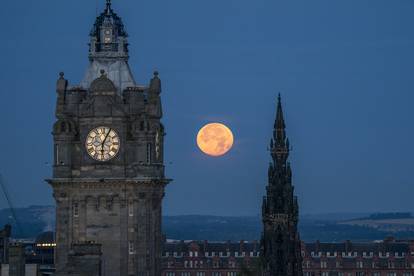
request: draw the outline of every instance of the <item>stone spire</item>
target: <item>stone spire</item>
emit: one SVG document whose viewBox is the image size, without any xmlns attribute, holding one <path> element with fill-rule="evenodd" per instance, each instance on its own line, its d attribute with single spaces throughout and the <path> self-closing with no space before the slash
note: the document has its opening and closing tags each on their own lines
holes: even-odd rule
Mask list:
<svg viewBox="0 0 414 276">
<path fill-rule="evenodd" d="M 276 117 L 274 125 L 273 136 L 271 143 L 274 145 L 270 147 L 272 157 L 275 164 L 279 166 L 285 166 L 286 164 L 289 153 L 289 142 L 286 137 L 285 124 L 280 93 L 278 97 Z"/>
<path fill-rule="evenodd" d="M 294 195 L 294 188 L 292 185 L 292 172 L 290 164 L 288 161 L 290 144 L 286 134 L 286 127 L 283 114 L 281 99 L 280 94 L 277 103 L 277 108 L 276 117 L 274 125 L 273 136 L 270 143 L 270 150 L 272 158 L 268 171 L 268 184 L 266 188 L 266 195 L 263 200 L 262 210 L 263 232 L 261 243 L 262 247 L 263 271 L 263 276 L 297 276 L 302 275 L 300 239 L 297 229 L 298 217 L 298 208 L 297 199 Z"/>
<path fill-rule="evenodd" d="M 107 73 L 109 79 L 114 82 L 120 95 L 127 87 L 135 87 L 136 83 L 128 64 L 129 57 L 128 44 L 127 39 L 128 35 L 122 20 L 114 11 L 110 0 L 106 0 L 106 7 L 102 13 L 97 17 L 90 33 L 89 56 L 90 64 L 82 82 L 81 83 L 82 88 L 87 89 L 89 88 L 92 81 L 100 76 L 100 71 L 104 69 Z"/>
</svg>

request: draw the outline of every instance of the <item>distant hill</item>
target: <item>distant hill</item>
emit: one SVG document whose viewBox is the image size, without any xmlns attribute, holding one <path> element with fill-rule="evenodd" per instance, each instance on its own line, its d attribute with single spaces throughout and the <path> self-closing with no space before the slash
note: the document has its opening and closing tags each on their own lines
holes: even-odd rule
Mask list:
<svg viewBox="0 0 414 276">
<path fill-rule="evenodd" d="M 392 217 L 388 214 L 366 214 L 360 213 L 350 214 L 333 213 L 317 215 L 303 215 L 300 219 L 299 229 L 302 240 L 307 241 L 337 242 L 346 240 L 365 241 L 380 240 L 390 236 L 402 239 L 414 238 L 414 228 L 404 227 L 400 225 L 414 225 L 414 218 L 407 217 L 407 213 L 397 213 Z M 231 240 L 235 241 L 244 240 L 259 240 L 262 232 L 261 218 L 257 216 L 232 217 L 191 215 L 185 216 L 163 216 L 163 230 L 167 238 L 181 240 L 199 240 L 222 241 Z M 12 217 L 9 209 L 0 209 L 0 228 L 7 223 L 13 224 L 13 236 L 19 238 L 33 238 L 43 231 L 49 231 L 54 229 L 55 210 L 53 206 L 31 206 L 27 208 L 15 209 L 22 232 Z M 385 225 L 388 227 L 381 227 L 377 225 Z"/>
<path fill-rule="evenodd" d="M 353 226 L 360 226 L 369 228 L 377 230 L 377 231 L 393 233 L 410 232 L 414 232 L 414 218 L 411 213 L 377 213 L 369 216 L 357 219 L 353 219 L 340 222 L 338 224 Z"/>
<path fill-rule="evenodd" d="M 408 219 L 413 218 L 412 214 L 408 212 L 394 212 L 392 213 L 377 213 L 371 214 L 367 217 L 363 217 L 359 219 L 362 220 L 384 220 L 393 219 L 391 220 L 398 219 Z"/>
</svg>

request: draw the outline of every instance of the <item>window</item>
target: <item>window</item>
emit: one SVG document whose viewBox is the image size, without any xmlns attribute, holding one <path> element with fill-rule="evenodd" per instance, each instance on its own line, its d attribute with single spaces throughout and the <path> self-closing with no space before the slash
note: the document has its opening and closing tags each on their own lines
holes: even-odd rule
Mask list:
<svg viewBox="0 0 414 276">
<path fill-rule="evenodd" d="M 79 217 L 79 206 L 77 202 L 76 201 L 73 205 L 73 216 L 75 217 Z"/>
<path fill-rule="evenodd" d="M 166 276 L 175 276 L 175 272 L 166 272 Z"/>
<path fill-rule="evenodd" d="M 181 276 L 191 276 L 191 273 L 189 272 L 183 272 L 182 271 Z"/>
<path fill-rule="evenodd" d="M 227 272 L 227 276 L 237 276 L 237 272 Z"/>
<path fill-rule="evenodd" d="M 129 241 L 128 246 L 128 251 L 130 255 L 135 253 L 134 250 L 134 243 L 131 241 Z"/>
<path fill-rule="evenodd" d="M 132 200 L 128 202 L 128 213 L 130 217 L 134 216 L 134 204 Z"/>
<path fill-rule="evenodd" d="M 361 261 L 357 261 L 356 263 L 356 267 L 359 268 L 363 268 L 363 262 Z"/>
<path fill-rule="evenodd" d="M 356 272 L 356 274 L 354 275 L 359 276 L 365 276 L 365 273 L 363 272 Z"/>
<path fill-rule="evenodd" d="M 403 276 L 413 276 L 412 272 L 405 272 L 404 271 Z"/>
<path fill-rule="evenodd" d="M 212 276 L 221 276 L 221 272 L 214 272 L 213 271 Z"/>
<path fill-rule="evenodd" d="M 147 159 L 146 157 L 147 164 L 150 164 L 151 162 L 151 155 L 152 147 L 151 143 L 148 143 L 147 146 Z"/>
<path fill-rule="evenodd" d="M 59 155 L 59 146 L 60 145 L 56 144 L 54 146 L 55 162 L 55 165 L 59 165 L 60 164 Z"/>
<path fill-rule="evenodd" d="M 374 272 L 373 271 L 372 276 L 379 276 L 382 274 L 379 272 Z"/>
<path fill-rule="evenodd" d="M 329 272 L 323 272 L 322 271 L 321 276 L 329 276 Z"/>
<path fill-rule="evenodd" d="M 198 272 L 197 271 L 196 276 L 205 276 L 205 272 Z"/>
<path fill-rule="evenodd" d="M 327 268 L 327 262 L 325 261 L 321 261 L 320 264 L 321 268 Z"/>
<path fill-rule="evenodd" d="M 396 272 L 389 272 L 388 271 L 387 276 L 397 276 Z"/>
</svg>

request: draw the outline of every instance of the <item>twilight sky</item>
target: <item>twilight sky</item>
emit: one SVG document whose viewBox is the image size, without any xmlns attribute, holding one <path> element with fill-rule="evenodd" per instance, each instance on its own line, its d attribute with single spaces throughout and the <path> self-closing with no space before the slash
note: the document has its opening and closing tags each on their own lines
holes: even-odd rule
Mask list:
<svg viewBox="0 0 414 276">
<path fill-rule="evenodd" d="M 208 1 L 192 0 L 113 0 L 115 10 L 123 19 L 130 37 L 130 64 L 138 83 L 147 84 L 154 69 L 159 70 L 163 85 L 164 122 L 166 126 L 166 174 L 174 180 L 167 189 L 164 205 L 164 214 L 258 215 L 266 181 L 269 155 L 266 149 L 272 132 L 277 92 L 282 92 L 288 134 L 293 148 L 291 158 L 296 189 L 302 213 L 398 211 L 414 211 L 413 197 L 414 191 L 414 107 L 414 2 L 409 0 L 312 0 L 212 0 Z M 88 35 L 97 13 L 103 10 L 104 0 L 45 0 L 39 1 L 3 0 L 0 9 L 1 34 L 0 53 L 0 93 L 1 136 L 0 168 L 15 206 L 53 204 L 51 190 L 43 180 L 51 176 L 52 142 L 51 130 L 54 120 L 55 86 L 59 71 L 64 71 L 71 84 L 79 83 L 87 67 Z M 206 123 L 214 121 L 225 123 L 232 129 L 235 136 L 235 146 L 225 157 L 215 158 L 204 156 L 196 147 L 195 139 L 198 129 Z M 4 197 L 0 194 L 0 208 L 6 207 Z"/>
</svg>

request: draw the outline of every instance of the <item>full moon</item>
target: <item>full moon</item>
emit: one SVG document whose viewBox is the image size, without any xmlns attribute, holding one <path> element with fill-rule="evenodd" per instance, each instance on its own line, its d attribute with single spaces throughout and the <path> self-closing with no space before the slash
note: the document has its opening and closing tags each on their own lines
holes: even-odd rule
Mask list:
<svg viewBox="0 0 414 276">
<path fill-rule="evenodd" d="M 197 144 L 201 151 L 208 155 L 218 157 L 216 156 L 221 156 L 227 153 L 231 149 L 233 145 L 234 139 L 233 135 L 230 129 L 226 126 L 220 123 L 210 123 L 201 128 L 198 133 L 197 138 Z"/>
</svg>

